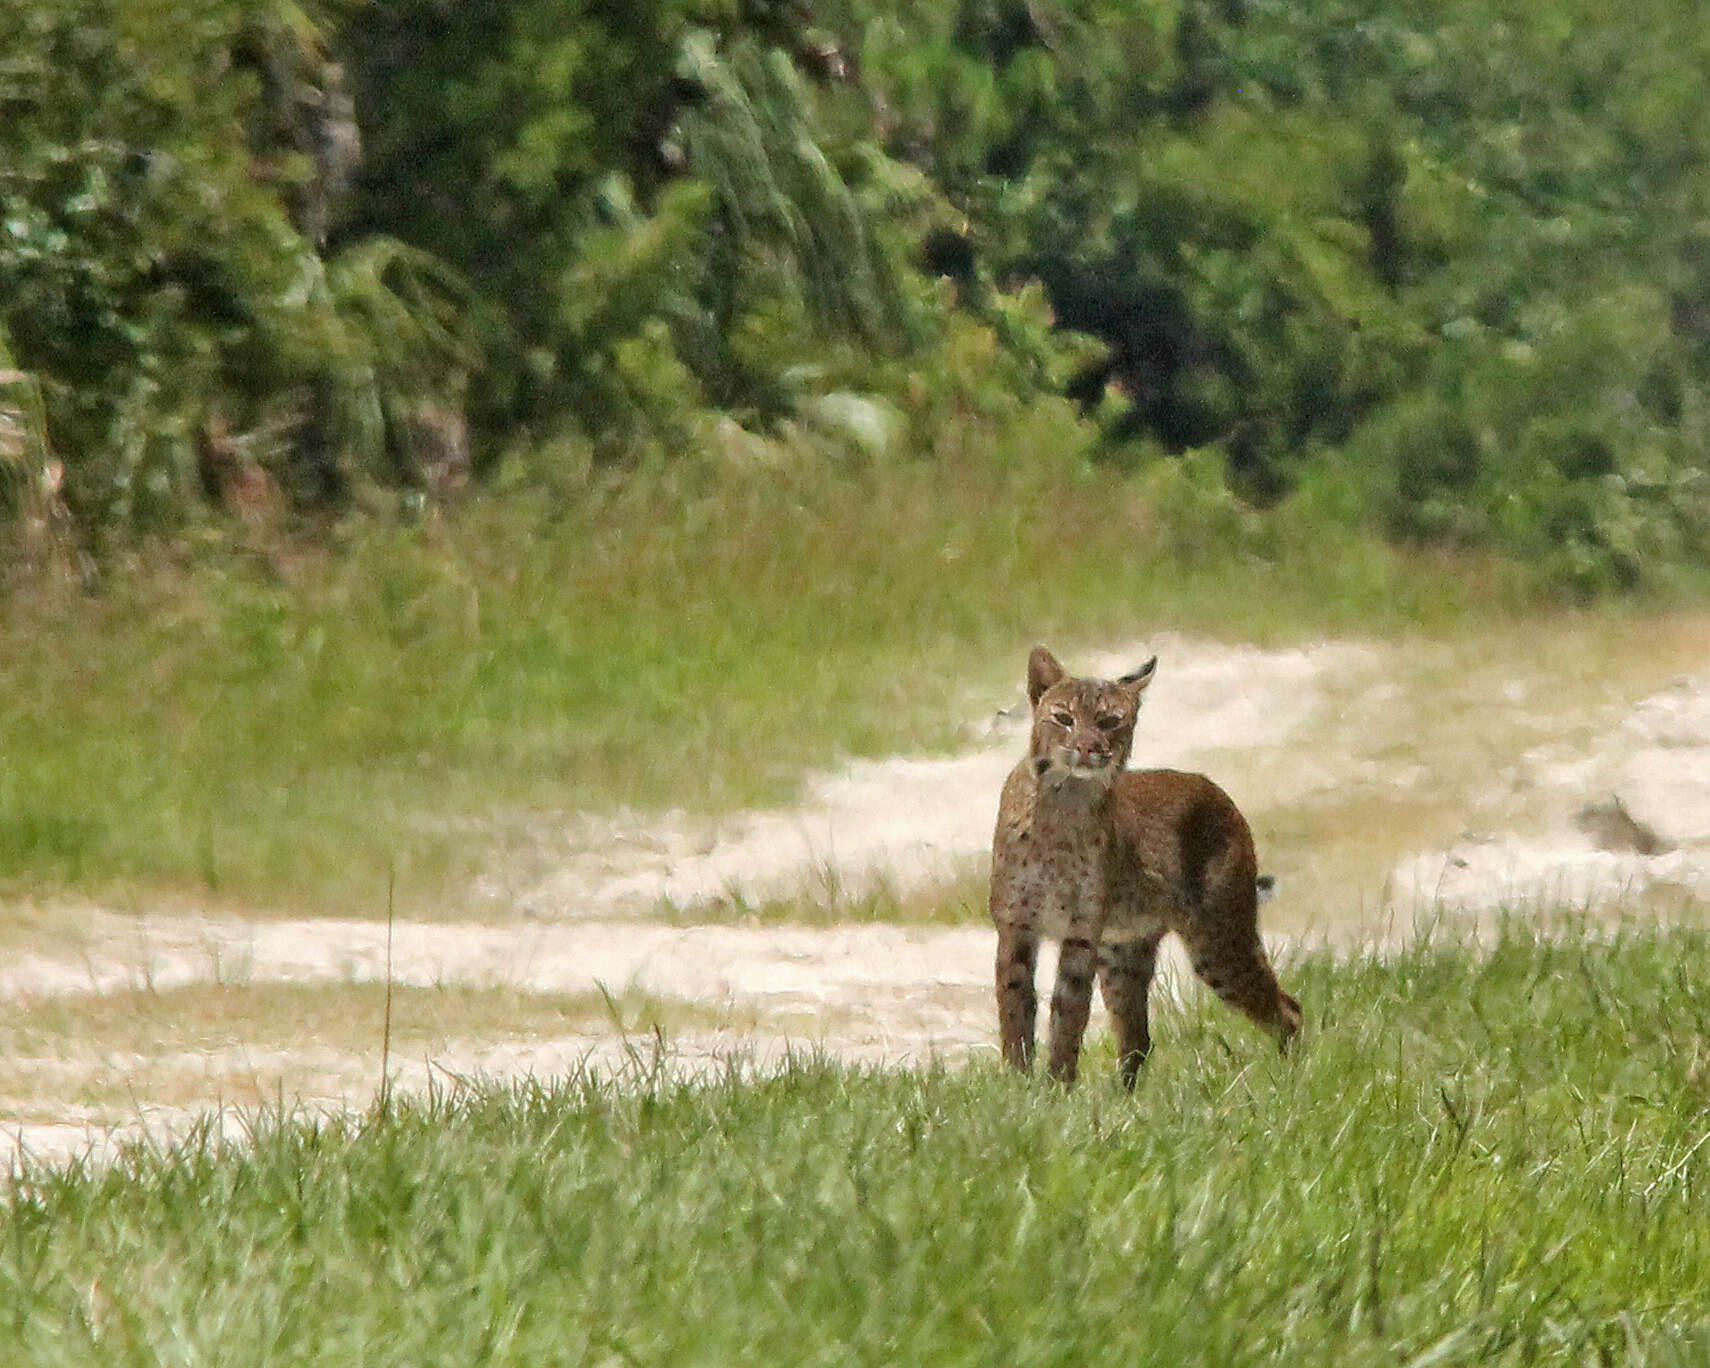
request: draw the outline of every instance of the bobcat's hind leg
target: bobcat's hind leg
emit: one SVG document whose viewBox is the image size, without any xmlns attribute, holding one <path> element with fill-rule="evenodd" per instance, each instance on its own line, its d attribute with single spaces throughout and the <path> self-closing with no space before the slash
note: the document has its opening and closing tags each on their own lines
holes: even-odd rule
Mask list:
<svg viewBox="0 0 1710 1368">
<path fill-rule="evenodd" d="M 1281 989 L 1254 923 L 1236 927 L 1193 927 L 1184 933 L 1193 971 L 1224 1003 L 1241 1012 L 1272 1034 L 1285 1055 L 1302 1022 L 1299 1002 Z"/>
<path fill-rule="evenodd" d="M 995 969 L 1001 1047 L 1005 1061 L 1021 1072 L 1029 1072 L 1034 1058 L 1037 1009 L 1035 980 L 1038 946 L 1038 935 L 1013 926 L 1000 926 Z"/>
<path fill-rule="evenodd" d="M 1100 945 L 1098 968 L 1101 992 L 1114 1024 L 1119 1056 L 1119 1077 L 1124 1088 L 1133 1091 L 1139 1070 L 1150 1050 L 1148 996 L 1161 935 Z"/>
</svg>

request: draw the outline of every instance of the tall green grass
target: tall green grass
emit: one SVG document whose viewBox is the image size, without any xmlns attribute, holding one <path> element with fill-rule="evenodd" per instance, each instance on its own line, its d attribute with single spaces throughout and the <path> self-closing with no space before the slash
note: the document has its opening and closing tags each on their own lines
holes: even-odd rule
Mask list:
<svg viewBox="0 0 1710 1368">
<path fill-rule="evenodd" d="M 510 860 L 558 837 L 568 814 L 628 805 L 710 811 L 787 799 L 798 776 L 839 756 L 947 746 L 975 703 L 1003 700 L 1031 641 L 1138 637 L 1169 625 L 1275 641 L 1321 632 L 1418 630 L 1536 603 L 1525 572 L 1490 562 L 1442 562 L 1399 554 L 1306 510 L 1251 516 L 1189 462 L 1128 481 L 1085 464 L 1082 428 L 1045 406 L 1004 427 L 970 427 L 929 459 L 858 463 L 800 437 L 759 449 L 768 463 L 693 462 L 619 481 L 589 475 L 484 500 L 445 520 L 405 529 L 369 527 L 320 552 L 284 546 L 144 561 L 92 599 L 37 593 L 0 602 L 0 888 L 37 892 L 53 886 L 112 897 L 177 889 L 205 898 L 352 912 L 377 908 L 393 863 L 425 902 L 450 901 L 482 862 Z"/>
<path fill-rule="evenodd" d="M 1537 933 L 1513 926 L 1483 952 L 1439 939 L 1388 958 L 1308 956 L 1287 971 L 1309 1011 L 1306 1049 L 1287 1062 L 1217 1007 L 1163 1011 L 1154 1056 L 1133 1098 L 1111 1085 L 1108 1044 L 1075 1094 L 986 1065 L 887 1074 L 804 1061 L 774 1077 L 683 1083 L 645 1074 L 622 1085 L 587 1079 L 445 1096 L 348 1123 L 261 1125 L 252 1143 L 135 1150 L 113 1166 L 38 1171 L 14 1181 L 0 1211 L 0 1360 L 10 1364 L 1101 1364 L 1699 1364 L 1710 1354 L 1710 940 L 1702 930 Z"/>
</svg>

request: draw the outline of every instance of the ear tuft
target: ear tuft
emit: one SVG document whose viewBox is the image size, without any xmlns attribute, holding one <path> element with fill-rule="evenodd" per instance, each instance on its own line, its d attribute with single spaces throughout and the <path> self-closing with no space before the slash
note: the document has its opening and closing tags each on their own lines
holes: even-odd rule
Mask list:
<svg viewBox="0 0 1710 1368">
<path fill-rule="evenodd" d="M 1037 645 L 1031 652 L 1028 663 L 1027 688 L 1030 704 L 1037 705 L 1040 697 L 1052 686 L 1067 677 L 1067 672 L 1047 648 Z"/>
<path fill-rule="evenodd" d="M 1153 656 L 1135 671 L 1121 677 L 1117 682 L 1121 686 L 1133 689 L 1137 694 L 1143 691 L 1151 682 L 1157 666 L 1157 657 Z"/>
</svg>

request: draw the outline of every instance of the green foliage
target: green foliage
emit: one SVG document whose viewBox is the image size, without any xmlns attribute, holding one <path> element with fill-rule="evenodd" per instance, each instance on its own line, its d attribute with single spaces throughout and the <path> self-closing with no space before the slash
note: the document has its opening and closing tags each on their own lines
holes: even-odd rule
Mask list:
<svg viewBox="0 0 1710 1368">
<path fill-rule="evenodd" d="M 393 0 L 360 13 L 344 46 L 357 74 L 369 151 L 352 224 L 399 236 L 459 267 L 481 290 L 490 327 L 482 418 L 496 436 L 520 420 L 547 434 L 574 425 L 611 450 L 661 436 L 675 449 L 689 444 L 697 411 L 712 407 L 763 423 L 788 413 L 819 376 L 798 371 L 803 356 L 846 343 L 882 353 L 900 343 L 905 311 L 893 264 L 878 245 L 883 216 L 856 195 L 818 122 L 811 89 L 760 17 L 745 22 L 713 3 L 624 6 L 530 3 L 463 6 L 449 24 L 436 3 Z"/>
<path fill-rule="evenodd" d="M 1699 556 L 1707 534 L 1705 413 L 1710 406 L 1709 176 L 1698 130 L 1710 113 L 1710 35 L 1687 0 L 1640 0 L 1613 13 L 1591 0 L 1340 0 L 1308 6 L 1273 0 L 826 0 L 814 9 L 749 0 L 470 0 L 216 0 L 187 18 L 159 0 L 17 0 L 0 25 L 0 329 L 41 393 L 71 506 L 87 530 L 181 517 L 210 419 L 301 502 L 337 503 L 364 481 L 452 487 L 471 458 L 488 474 L 519 447 L 590 440 L 600 459 L 682 456 L 726 420 L 764 434 L 791 422 L 841 429 L 869 453 L 892 439 L 1069 395 L 1103 434 L 1096 455 L 1127 471 L 1213 449 L 1237 498 L 1260 510 L 1335 485 L 1344 515 L 1406 539 L 1501 546 L 1582 593 L 1635 585 Z"/>
<path fill-rule="evenodd" d="M 1031 275 L 1045 282 L 1060 323 L 1099 336 L 1110 350 L 1070 387 L 1107 430 L 1111 456 L 1126 465 L 1212 444 L 1223 450 L 1233 489 L 1263 507 L 1323 465 L 1352 464 L 1368 494 L 1356 512 L 1406 536 L 1494 542 L 1548 563 L 1562 581 L 1587 589 L 1633 583 L 1655 567 L 1690 557 L 1705 535 L 1703 273 L 1704 151 L 1684 132 L 1704 122 L 1710 39 L 1692 7 L 1659 0 L 1614 15 L 1595 5 L 1450 0 L 1424 7 L 1363 0 L 1327 5 L 1079 0 L 925 6 L 848 0 L 836 7 L 845 32 L 861 35 L 865 78 L 883 112 L 887 148 L 929 171 L 969 226 L 939 245 L 937 265 L 965 287 Z"/>
<path fill-rule="evenodd" d="M 15 369 L 4 333 L 0 330 L 0 516 L 15 518 L 30 512 L 39 497 L 40 483 L 50 460 L 44 409 L 39 386 L 34 377 Z"/>
<path fill-rule="evenodd" d="M 0 81 L 0 315 L 20 364 L 37 374 L 46 397 L 55 441 L 71 456 L 68 494 L 78 511 L 92 521 L 143 519 L 169 505 L 186 480 L 194 419 L 221 386 L 229 350 L 275 352 L 281 307 L 307 263 L 272 194 L 253 179 L 242 130 L 254 82 L 230 70 L 229 52 L 249 16 L 238 2 L 199 6 L 189 15 L 168 4 L 57 2 L 7 6 Z"/>
<path fill-rule="evenodd" d="M 408 480 L 421 475 L 406 447 L 412 419 L 421 406 L 448 399 L 459 401 L 465 378 L 478 360 L 463 319 L 470 299 L 467 284 L 437 258 L 387 237 L 371 237 L 338 253 L 325 263 L 314 293 L 322 326 L 323 373 L 341 422 L 338 432 L 350 463 L 373 474 L 382 474 L 390 461 L 399 467 L 393 473 Z"/>
<path fill-rule="evenodd" d="M 1585 300 L 1536 332 L 1545 339 L 1536 346 L 1473 328 L 1437 354 L 1425 388 L 1367 428 L 1351 459 L 1366 457 L 1376 479 L 1386 482 L 1374 501 L 1404 534 L 1469 544 L 1502 541 L 1564 582 L 1590 590 L 1634 585 L 1650 563 L 1684 562 L 1702 554 L 1710 527 L 1710 473 L 1701 461 L 1707 434 L 1699 399 L 1687 397 L 1677 352 L 1670 344 L 1666 304 L 1655 291 L 1636 288 Z"/>
<path fill-rule="evenodd" d="M 325 262 L 294 219 L 291 192 L 308 172 L 274 142 L 268 119 L 291 68 L 316 62 L 327 16 L 261 0 L 226 0 L 183 14 L 177 6 L 114 0 L 9 6 L 0 92 L 8 116 L 0 125 L 0 315 L 18 361 L 39 381 L 56 447 L 67 460 L 66 499 L 86 529 L 155 525 L 180 516 L 196 483 L 196 443 L 209 424 L 285 434 L 285 447 L 313 445 L 317 402 L 346 417 L 391 401 L 401 384 L 420 386 L 472 361 L 455 341 L 457 290 L 443 264 L 374 239 Z M 332 433 L 320 494 L 335 489 L 378 448 L 358 422 L 344 421 Z"/>
<path fill-rule="evenodd" d="M 693 1085 L 647 1070 L 615 1083 L 591 1078 L 440 1095 L 352 1121 L 262 1120 L 242 1144 L 201 1136 L 170 1152 L 140 1146 L 113 1166 L 35 1172 L 9 1185 L 0 1266 L 0 1342 L 9 1363 L 181 1362 L 729 1364 L 739 1362 L 1266 1364 L 1680 1364 L 1701 1362 L 1710 1340 L 1710 1233 L 1700 1215 L 1710 1171 L 1702 1042 L 1710 1026 L 1710 945 L 1702 931 L 1566 926 L 1550 937 L 1515 925 L 1485 949 L 1439 939 L 1379 956 L 1305 956 L 1288 971 L 1309 1011 L 1306 1048 L 1284 1063 L 1216 1007 L 1164 1007 L 1142 1086 L 1131 1098 L 1091 1075 L 1073 1095 L 986 1065 L 885 1073 L 799 1060 L 770 1078 L 731 1072 Z"/>
</svg>

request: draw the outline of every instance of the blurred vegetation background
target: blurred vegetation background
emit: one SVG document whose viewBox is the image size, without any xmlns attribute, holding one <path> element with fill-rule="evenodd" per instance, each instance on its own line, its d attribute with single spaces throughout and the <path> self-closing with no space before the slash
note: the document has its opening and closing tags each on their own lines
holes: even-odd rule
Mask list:
<svg viewBox="0 0 1710 1368">
<path fill-rule="evenodd" d="M 954 459 L 1043 405 L 1058 435 L 1015 460 L 1184 472 L 1165 478 L 1185 519 L 1296 503 L 1312 518 L 1402 541 L 1498 551 L 1576 594 L 1642 586 L 1702 557 L 1710 530 L 1710 22 L 1690 0 L 1317 0 L 259 0 L 11 0 L 0 20 L 0 505 L 12 572 L 53 565 L 92 579 L 128 547 L 308 532 L 365 514 L 418 513 L 476 489 L 580 501 L 595 476 L 653 480 L 668 463 L 808 433 L 817 460 Z"/>
<path fill-rule="evenodd" d="M 1710 579 L 1710 22 L 1690 0 L 1314 0 L 203 0 L 8 0 L 0 26 L 0 890 L 182 888 L 201 898 L 368 910 L 394 863 L 455 903 L 474 869 L 556 848 L 571 813 L 676 806 L 703 813 L 787 800 L 803 774 L 846 757 L 959 745 L 961 719 L 1009 693 L 1028 642 L 1130 639 L 1168 627 L 1277 643 L 1319 633 L 1476 632 L 1591 601 L 1606 618 L 1699 604 Z"/>
</svg>

